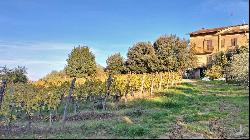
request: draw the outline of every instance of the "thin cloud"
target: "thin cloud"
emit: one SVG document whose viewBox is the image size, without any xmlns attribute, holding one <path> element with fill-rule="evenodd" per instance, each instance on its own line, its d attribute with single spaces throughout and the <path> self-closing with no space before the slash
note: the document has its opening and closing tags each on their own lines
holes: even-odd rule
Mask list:
<svg viewBox="0 0 250 140">
<path fill-rule="evenodd" d="M 5 59 L 6 60 L 1 59 L 0 62 L 0 64 L 5 64 L 3 65 L 9 64 L 13 64 L 11 65 L 16 64 L 24 64 L 28 65 L 33 64 L 46 64 L 50 65 L 55 64 L 65 64 L 65 61 L 59 61 L 47 60 L 49 61 L 43 60 L 35 60 L 21 59 L 17 59 L 13 60 Z"/>
<path fill-rule="evenodd" d="M 3 66 L 5 65 L 9 67 L 24 66 L 28 69 L 28 75 L 29 79 L 33 80 L 37 80 L 41 78 L 53 70 L 60 70 L 64 68 L 67 62 L 66 61 L 68 55 L 74 47 L 78 47 L 79 45 L 88 46 L 91 52 L 95 55 L 97 63 L 103 66 L 106 66 L 106 61 L 107 57 L 114 53 L 120 52 L 125 58 L 127 51 L 128 47 L 132 47 L 132 44 L 107 44 L 104 46 L 95 42 L 82 43 L 74 44 L 70 43 L 44 42 L 33 42 L 25 41 L 19 42 L 17 41 L 13 42 L 0 40 L 0 53 L 3 55 L 0 55 L 0 65 Z"/>
<path fill-rule="evenodd" d="M 22 49 L 34 51 L 51 50 L 71 50 L 74 46 L 74 44 L 66 43 L 58 43 L 42 42 L 14 42 L 0 41 L 0 50 L 13 49 Z"/>
</svg>

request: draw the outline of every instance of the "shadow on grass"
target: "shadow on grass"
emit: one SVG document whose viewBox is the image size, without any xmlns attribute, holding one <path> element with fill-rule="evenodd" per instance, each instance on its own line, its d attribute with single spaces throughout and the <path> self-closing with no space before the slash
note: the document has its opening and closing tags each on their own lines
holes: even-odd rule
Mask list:
<svg viewBox="0 0 250 140">
<path fill-rule="evenodd" d="M 200 91 L 198 89 L 191 87 L 187 87 L 179 86 L 181 87 L 176 87 L 176 90 L 178 90 L 185 93 L 190 94 L 196 94 Z"/>
</svg>

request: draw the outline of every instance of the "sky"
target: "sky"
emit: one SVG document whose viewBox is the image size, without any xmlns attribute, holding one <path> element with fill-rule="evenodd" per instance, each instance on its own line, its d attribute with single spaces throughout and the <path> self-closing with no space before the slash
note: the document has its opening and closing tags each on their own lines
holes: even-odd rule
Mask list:
<svg viewBox="0 0 250 140">
<path fill-rule="evenodd" d="M 153 42 L 162 35 L 171 34 L 175 34 L 179 37 L 189 39 L 188 33 L 203 28 L 209 28 L 240 24 L 249 22 L 249 0 L 0 0 L 0 66 L 5 66 L 12 68 L 19 66 L 25 66 L 27 69 L 29 80 L 38 80 L 53 70 L 62 70 L 66 65 L 66 60 L 72 48 L 81 45 L 87 45 L 95 55 L 97 63 L 105 67 L 107 57 L 116 52 L 120 52 L 125 59 L 128 48 L 133 46 L 136 42 L 147 41 Z"/>
</svg>

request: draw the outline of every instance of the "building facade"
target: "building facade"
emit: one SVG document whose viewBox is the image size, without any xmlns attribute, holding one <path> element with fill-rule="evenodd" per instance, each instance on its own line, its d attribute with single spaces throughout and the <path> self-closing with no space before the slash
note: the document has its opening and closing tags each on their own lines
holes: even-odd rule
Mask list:
<svg viewBox="0 0 250 140">
<path fill-rule="evenodd" d="M 249 25 L 247 24 L 243 24 L 239 25 L 236 25 L 224 27 L 215 28 L 207 29 L 202 29 L 189 33 L 190 37 L 190 43 L 194 48 L 198 62 L 198 66 L 195 72 L 195 78 L 201 77 L 200 76 L 202 72 L 201 72 L 208 64 L 211 60 L 212 59 L 212 55 L 221 51 L 226 51 L 230 49 L 234 49 L 237 47 L 245 46 L 248 42 L 249 38 Z"/>
</svg>

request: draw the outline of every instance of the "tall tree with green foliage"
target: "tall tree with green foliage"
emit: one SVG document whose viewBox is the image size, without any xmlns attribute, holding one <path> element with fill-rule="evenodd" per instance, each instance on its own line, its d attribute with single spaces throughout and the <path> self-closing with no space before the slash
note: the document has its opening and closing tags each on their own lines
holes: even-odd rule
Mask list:
<svg viewBox="0 0 250 140">
<path fill-rule="evenodd" d="M 154 44 L 154 48 L 157 56 L 159 60 L 159 65 L 158 70 L 161 71 L 170 71 L 175 70 L 176 67 L 177 69 L 177 59 L 175 51 L 175 47 L 177 47 L 176 42 L 176 36 L 172 36 L 173 35 L 169 36 L 162 36 L 156 40 L 156 42 Z"/>
<path fill-rule="evenodd" d="M 225 53 L 224 52 L 221 52 L 214 54 L 213 58 L 211 62 L 212 65 L 218 65 L 222 67 L 223 68 L 228 65 L 229 62 Z"/>
<path fill-rule="evenodd" d="M 69 92 L 68 99 L 65 105 L 63 118 L 62 119 L 63 126 L 64 126 L 66 118 L 67 108 L 68 104 L 70 101 L 71 96 L 73 92 L 73 89 L 75 84 L 76 78 L 83 78 L 83 77 L 87 78 L 87 77 L 92 75 L 95 74 L 96 70 L 96 66 L 95 57 L 93 53 L 91 52 L 87 46 L 81 46 L 74 48 L 69 55 L 69 57 L 67 60 L 67 65 L 65 68 L 66 74 L 73 78 L 71 84 Z"/>
<path fill-rule="evenodd" d="M 11 69 L 10 69 L 5 66 L 4 67 L 0 67 L 0 109 L 2 103 L 5 90 L 6 90 L 7 84 L 9 84 L 11 88 L 11 93 L 12 91 L 11 95 L 13 92 L 13 84 L 16 83 L 27 83 L 28 81 L 27 74 L 26 76 L 27 72 L 27 69 L 24 67 L 19 66 L 15 68 Z"/>
<path fill-rule="evenodd" d="M 162 36 L 155 41 L 154 46 L 155 51 L 159 61 L 158 71 L 175 71 L 182 72 L 186 69 L 192 67 L 193 63 L 192 61 L 196 61 L 192 52 L 193 50 L 188 48 L 188 41 L 184 39 L 182 39 L 176 36 L 171 34 L 172 35 L 168 35 Z"/>
<path fill-rule="evenodd" d="M 106 61 L 107 65 L 106 70 L 107 68 L 108 73 L 113 74 L 119 74 L 124 73 L 125 68 L 124 65 L 124 59 L 121 55 L 120 53 L 116 53 L 108 57 Z"/>
<path fill-rule="evenodd" d="M 4 67 L 0 67 L 0 80 L 6 80 L 7 83 L 14 81 L 12 82 L 17 83 L 26 83 L 28 82 L 27 71 L 26 67 L 22 66 L 24 67 L 20 66 L 16 67 L 17 68 L 10 69 L 5 66 Z"/>
<path fill-rule="evenodd" d="M 149 42 L 138 42 L 140 43 L 136 43 L 131 49 L 130 47 L 127 54 L 127 58 L 126 65 L 128 67 L 129 71 L 136 73 L 147 73 L 156 72 L 157 68 L 157 57 L 155 53 L 154 49 L 151 43 Z"/>
<path fill-rule="evenodd" d="M 80 78 L 90 76 L 94 74 L 96 70 L 96 66 L 95 57 L 93 53 L 91 52 L 87 46 L 82 46 L 84 47 L 79 46 L 79 47 L 74 48 L 71 53 L 70 55 L 69 53 L 69 57 L 67 60 L 67 65 L 65 69 L 67 75 L 68 75 L 71 77 Z"/>
</svg>

